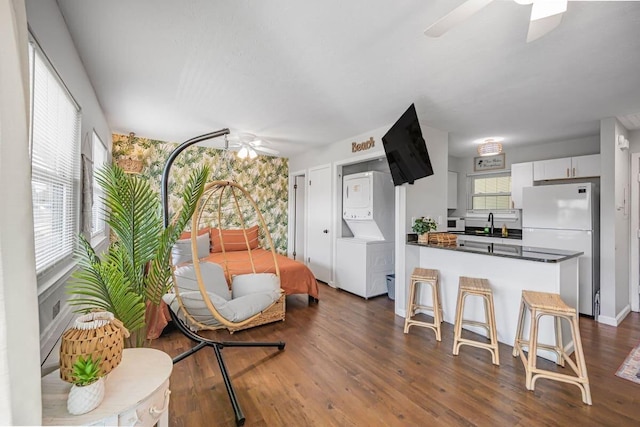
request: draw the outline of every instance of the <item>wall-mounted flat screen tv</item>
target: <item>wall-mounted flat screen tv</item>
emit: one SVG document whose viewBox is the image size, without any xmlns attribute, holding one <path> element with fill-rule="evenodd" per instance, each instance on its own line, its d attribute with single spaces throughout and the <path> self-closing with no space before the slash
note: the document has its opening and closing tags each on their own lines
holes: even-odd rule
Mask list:
<svg viewBox="0 0 640 427">
<path fill-rule="evenodd" d="M 430 160 L 425 141 L 422 134 L 414 104 L 413 103 L 382 138 L 384 148 L 394 184 L 396 186 L 406 183 L 413 184 L 417 179 L 433 175 L 433 169 Z"/>
</svg>

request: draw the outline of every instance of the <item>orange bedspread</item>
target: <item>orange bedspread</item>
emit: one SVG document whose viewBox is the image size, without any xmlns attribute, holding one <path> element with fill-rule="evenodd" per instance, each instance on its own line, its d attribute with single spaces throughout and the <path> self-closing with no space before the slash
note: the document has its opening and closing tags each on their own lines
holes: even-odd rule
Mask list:
<svg viewBox="0 0 640 427">
<path fill-rule="evenodd" d="M 280 274 L 281 287 L 285 292 L 286 295 L 297 294 L 306 294 L 319 300 L 318 286 L 315 277 L 309 268 L 301 262 L 294 260 L 282 255 L 276 255 Z M 248 251 L 230 251 L 223 255 L 222 253 L 211 253 L 204 260 L 220 264 L 227 269 L 230 276 L 251 273 L 252 271 L 248 256 Z M 255 271 L 259 273 L 266 272 L 271 272 L 275 273 L 272 256 L 271 252 L 260 249 L 252 249 L 252 255 L 255 266 Z"/>
</svg>

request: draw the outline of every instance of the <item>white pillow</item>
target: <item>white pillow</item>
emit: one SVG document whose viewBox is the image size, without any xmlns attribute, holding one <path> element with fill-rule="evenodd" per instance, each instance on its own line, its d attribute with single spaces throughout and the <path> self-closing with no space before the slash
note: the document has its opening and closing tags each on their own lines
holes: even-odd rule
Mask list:
<svg viewBox="0 0 640 427">
<path fill-rule="evenodd" d="M 172 259 L 173 265 L 177 266 L 181 264 L 192 261 L 191 238 L 185 239 L 177 240 L 172 249 Z M 209 256 L 209 246 L 210 248 L 209 234 L 207 233 L 196 237 L 198 259 Z"/>
<path fill-rule="evenodd" d="M 231 296 L 223 270 L 221 266 L 215 263 L 207 262 L 201 262 L 200 265 L 201 274 L 206 291 L 217 295 L 225 300 L 229 300 Z M 192 291 L 199 291 L 199 287 L 195 273 L 195 268 L 192 263 L 176 268 L 174 271 L 176 281 L 175 285 L 179 288 L 180 293 Z"/>
<path fill-rule="evenodd" d="M 234 276 L 232 282 L 232 294 L 234 299 L 253 294 L 266 292 L 277 291 L 280 289 L 280 282 L 279 277 L 272 273 L 258 273 L 256 274 L 243 274 Z"/>
</svg>

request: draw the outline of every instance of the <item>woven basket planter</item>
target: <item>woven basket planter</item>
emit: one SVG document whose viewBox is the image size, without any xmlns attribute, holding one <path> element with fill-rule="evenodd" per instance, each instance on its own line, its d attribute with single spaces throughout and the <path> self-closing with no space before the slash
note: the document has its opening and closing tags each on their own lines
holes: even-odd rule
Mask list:
<svg viewBox="0 0 640 427">
<path fill-rule="evenodd" d="M 123 338 L 129 334 L 120 321 L 114 318 L 113 314 L 108 312 L 95 312 L 78 317 L 73 327 L 63 333 L 60 351 L 60 376 L 63 381 L 73 383 L 73 366 L 79 356 L 86 358 L 90 355 L 94 361 L 100 358 L 101 375 L 106 375 L 121 362 L 123 347 Z"/>
</svg>

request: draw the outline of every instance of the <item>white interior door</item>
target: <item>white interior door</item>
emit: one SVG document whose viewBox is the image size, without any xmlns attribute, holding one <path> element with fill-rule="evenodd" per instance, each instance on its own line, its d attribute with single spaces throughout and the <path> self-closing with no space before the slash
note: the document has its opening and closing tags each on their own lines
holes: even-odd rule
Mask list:
<svg viewBox="0 0 640 427">
<path fill-rule="evenodd" d="M 309 170 L 309 178 L 307 190 L 308 195 L 307 202 L 307 241 L 306 262 L 318 280 L 329 283 L 332 277 L 331 246 L 331 239 L 332 235 L 331 228 L 332 213 L 331 186 L 331 174 L 330 165 L 317 167 Z"/>
</svg>

